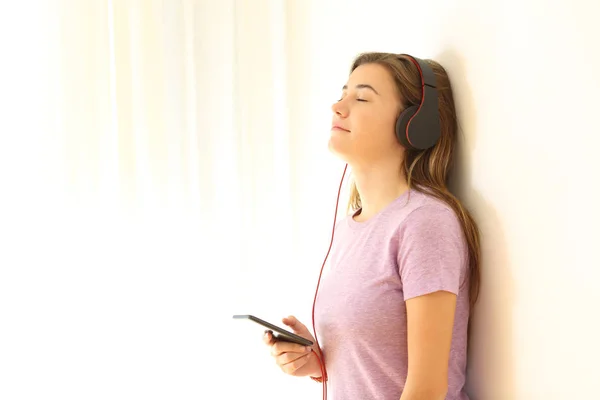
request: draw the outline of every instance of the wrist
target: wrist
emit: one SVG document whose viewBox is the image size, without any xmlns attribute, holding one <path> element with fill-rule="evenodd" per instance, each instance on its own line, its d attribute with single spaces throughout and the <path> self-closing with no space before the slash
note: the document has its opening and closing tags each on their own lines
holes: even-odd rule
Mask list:
<svg viewBox="0 0 600 400">
<path fill-rule="evenodd" d="M 314 381 L 319 382 L 327 381 L 327 376 L 325 373 L 325 379 L 323 379 L 324 373 L 320 364 L 320 363 L 316 366 L 316 370 L 309 374 L 310 379 Z"/>
<path fill-rule="evenodd" d="M 326 371 L 323 369 L 325 368 L 324 364 L 324 360 L 320 351 L 313 349 L 314 356 L 316 356 L 317 362 L 315 366 L 315 370 L 309 373 L 309 377 L 313 380 L 317 382 L 323 382 L 323 381 L 327 382 L 328 379 Z"/>
<path fill-rule="evenodd" d="M 323 375 L 323 372 L 320 363 L 317 363 L 314 370 L 309 373 L 309 377 L 313 380 L 321 382 Z"/>
</svg>

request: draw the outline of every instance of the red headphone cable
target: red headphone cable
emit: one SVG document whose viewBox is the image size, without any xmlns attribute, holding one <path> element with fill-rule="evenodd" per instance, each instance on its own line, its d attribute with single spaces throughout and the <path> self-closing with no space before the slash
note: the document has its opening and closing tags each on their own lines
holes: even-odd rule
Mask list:
<svg viewBox="0 0 600 400">
<path fill-rule="evenodd" d="M 313 351 L 320 364 L 322 376 L 321 378 L 323 387 L 323 400 L 327 400 L 327 382 L 328 378 L 323 354 L 321 351 L 316 332 L 314 316 L 316 299 L 321 280 L 322 273 L 332 247 L 336 225 L 339 202 L 342 187 L 348 164 L 345 164 L 344 171 L 340 183 L 337 197 L 330 245 L 322 265 L 313 302 L 312 315 L 313 334 L 318 348 L 321 354 L 321 358 L 313 348 Z"/>
</svg>

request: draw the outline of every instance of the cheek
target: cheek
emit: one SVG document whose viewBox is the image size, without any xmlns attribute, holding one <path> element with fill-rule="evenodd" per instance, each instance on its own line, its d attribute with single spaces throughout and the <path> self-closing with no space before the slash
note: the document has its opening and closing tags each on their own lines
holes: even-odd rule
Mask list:
<svg viewBox="0 0 600 400">
<path fill-rule="evenodd" d="M 357 128 L 355 136 L 356 141 L 368 147 L 388 147 L 394 144 L 397 140 L 395 134 L 395 119 L 379 114 L 359 121 L 361 122 Z"/>
</svg>

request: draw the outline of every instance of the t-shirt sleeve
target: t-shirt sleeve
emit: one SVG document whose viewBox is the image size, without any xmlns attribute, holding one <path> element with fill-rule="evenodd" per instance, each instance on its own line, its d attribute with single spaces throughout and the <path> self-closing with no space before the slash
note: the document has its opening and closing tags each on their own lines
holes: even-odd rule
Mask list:
<svg viewBox="0 0 600 400">
<path fill-rule="evenodd" d="M 406 219 L 399 230 L 398 263 L 399 272 L 403 288 L 404 300 L 440 291 L 447 291 L 458 295 L 461 284 L 464 279 L 467 266 L 467 260 L 466 243 L 459 220 L 451 209 L 436 205 L 427 205 L 414 210 Z"/>
</svg>

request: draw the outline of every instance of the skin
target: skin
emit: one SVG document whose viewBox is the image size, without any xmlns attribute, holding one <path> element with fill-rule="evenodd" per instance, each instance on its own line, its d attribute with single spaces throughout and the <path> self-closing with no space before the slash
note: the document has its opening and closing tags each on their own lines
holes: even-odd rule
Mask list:
<svg viewBox="0 0 600 400">
<path fill-rule="evenodd" d="M 318 349 L 314 349 L 293 343 L 277 341 L 274 340 L 271 332 L 265 332 L 263 339 L 264 343 L 270 347 L 271 356 L 274 358 L 276 363 L 284 373 L 294 376 L 305 376 L 322 377 L 318 356 L 320 359 L 320 353 Z M 292 330 L 296 334 L 310 340 L 314 343 L 316 342 L 314 338 L 305 325 L 301 323 L 293 316 L 289 316 L 281 321 Z"/>
<path fill-rule="evenodd" d="M 363 206 L 361 212 L 353 218 L 359 222 L 364 222 L 379 212 L 408 189 L 407 181 L 401 172 L 404 150 L 395 137 L 395 122 L 403 106 L 392 77 L 385 67 L 375 64 L 364 64 L 353 71 L 342 91 L 342 96 L 332 107 L 333 115 L 329 149 L 351 166 Z M 448 366 L 457 296 L 448 292 L 441 291 L 411 299 L 406 302 L 408 343 L 408 374 L 401 400 L 444 400 L 447 391 L 448 379 Z M 264 340 L 269 347 L 276 362 L 283 371 L 294 376 L 322 376 L 315 353 L 305 351 L 303 346 L 273 341 L 272 336 L 266 334 Z M 308 329 L 293 317 L 288 317 L 282 321 L 299 335 L 315 341 Z"/>
</svg>

